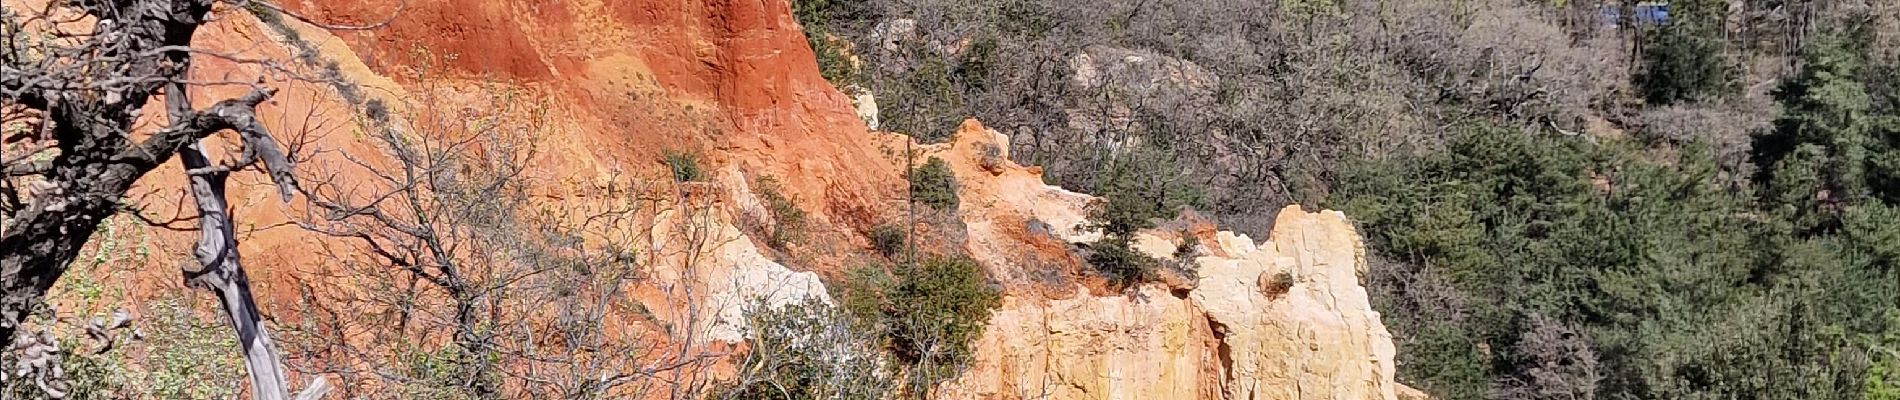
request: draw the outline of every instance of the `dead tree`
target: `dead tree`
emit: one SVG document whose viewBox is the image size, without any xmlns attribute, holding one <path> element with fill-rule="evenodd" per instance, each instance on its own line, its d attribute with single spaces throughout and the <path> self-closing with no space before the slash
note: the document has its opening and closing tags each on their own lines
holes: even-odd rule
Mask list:
<svg viewBox="0 0 1900 400">
<path fill-rule="evenodd" d="M 0 133 L 0 219 L 0 339 L 12 339 L 25 320 L 42 308 L 45 292 L 61 277 L 104 219 L 128 208 L 124 194 L 141 178 L 177 154 L 190 183 L 189 193 L 197 204 L 201 238 L 195 250 L 196 261 L 181 267 L 189 284 L 217 294 L 236 334 L 250 373 L 253 399 L 289 399 L 282 362 L 252 296 L 241 262 L 224 188 L 230 174 L 255 167 L 268 174 L 285 202 L 297 191 L 291 163 L 255 113 L 276 91 L 253 83 L 194 81 L 190 74 L 193 57 L 204 55 L 263 65 L 263 61 L 240 59 L 191 47 L 195 31 L 213 17 L 216 0 L 72 1 L 55 0 L 24 9 L 0 8 L 0 107 L 9 126 L 25 128 Z M 250 93 L 200 109 L 192 109 L 189 88 L 204 84 L 250 85 Z M 201 141 L 227 130 L 242 142 L 242 150 L 231 159 L 216 163 L 201 150 Z M 137 141 L 133 126 L 149 103 L 162 94 L 167 118 L 164 127 Z M 303 395 L 321 395 L 321 389 Z"/>
<path fill-rule="evenodd" d="M 316 212 L 297 221 L 305 230 L 344 240 L 325 250 L 347 276 L 370 278 L 361 284 L 372 290 L 387 290 L 387 297 L 309 299 L 309 303 L 344 306 L 367 301 L 370 309 L 393 309 L 399 316 L 387 334 L 403 338 L 418 330 L 424 340 L 441 328 L 450 329 L 451 361 L 456 367 L 445 386 L 482 398 L 500 397 L 492 331 L 496 310 L 488 306 L 503 300 L 496 292 L 511 287 L 507 283 L 531 277 L 541 271 L 516 269 L 496 258 L 519 244 L 499 231 L 516 228 L 515 207 L 525 206 L 525 191 L 519 176 L 534 143 L 500 131 L 511 104 L 499 102 L 478 115 L 431 109 L 435 102 L 425 98 L 415 104 L 422 110 L 403 119 L 393 118 L 380 99 L 367 103 L 360 129 L 380 147 L 383 157 L 365 154 L 342 154 L 346 164 L 313 179 L 305 194 Z M 336 178 L 346 168 L 375 176 L 364 183 Z M 378 351 L 352 351 L 357 359 L 376 361 Z M 309 296 L 321 296 L 320 289 L 306 290 Z M 349 346 L 345 341 L 328 345 Z"/>
<path fill-rule="evenodd" d="M 616 178 L 596 196 L 572 202 L 542 193 L 525 174 L 547 133 L 545 111 L 499 87 L 483 87 L 474 104 L 452 104 L 431 95 L 443 89 L 423 75 L 413 97 L 392 108 L 375 99 L 366 105 L 358 129 L 380 150 L 376 154 L 333 149 L 343 163 L 305 167 L 302 190 L 312 213 L 297 218 L 300 227 L 330 238 L 321 257 L 340 279 L 316 278 L 304 284 L 307 321 L 295 328 L 310 340 L 288 340 L 295 353 L 323 365 L 312 373 L 342 375 L 345 391 L 361 388 L 383 394 L 393 385 L 428 393 L 479 398 L 622 398 L 663 386 L 702 379 L 698 370 L 711 360 L 673 342 L 651 339 L 626 326 L 643 323 L 638 310 L 652 313 L 630 295 L 653 257 L 635 253 L 640 241 L 659 236 L 650 218 L 664 202 L 647 189 Z M 402 353 L 427 352 L 447 366 L 432 371 L 416 371 Z M 346 332 L 373 339 L 351 341 Z"/>
</svg>

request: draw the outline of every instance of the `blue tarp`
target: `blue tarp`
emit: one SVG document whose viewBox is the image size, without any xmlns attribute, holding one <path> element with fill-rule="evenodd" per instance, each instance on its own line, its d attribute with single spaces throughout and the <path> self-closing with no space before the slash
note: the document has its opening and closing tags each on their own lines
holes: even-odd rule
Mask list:
<svg viewBox="0 0 1900 400">
<path fill-rule="evenodd" d="M 1667 23 L 1669 18 L 1669 5 L 1665 2 L 1643 2 L 1632 7 L 1632 20 L 1641 25 L 1662 25 Z M 1625 20 L 1621 15 L 1623 8 L 1619 6 L 1602 6 L 1600 11 L 1604 24 L 1612 26 L 1616 26 Z"/>
</svg>

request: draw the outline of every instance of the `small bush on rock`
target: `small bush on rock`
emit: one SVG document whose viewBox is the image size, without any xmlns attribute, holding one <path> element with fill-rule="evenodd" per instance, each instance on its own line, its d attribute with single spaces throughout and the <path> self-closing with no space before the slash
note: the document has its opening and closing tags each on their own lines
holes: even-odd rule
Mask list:
<svg viewBox="0 0 1900 400">
<path fill-rule="evenodd" d="M 953 211 L 957 209 L 959 200 L 956 190 L 957 186 L 956 179 L 946 162 L 940 158 L 932 157 L 922 165 L 913 169 L 910 175 L 910 184 L 912 200 L 938 210 Z"/>
<path fill-rule="evenodd" d="M 907 234 L 903 229 L 895 225 L 883 224 L 872 228 L 867 235 L 878 252 L 888 258 L 898 256 L 904 249 Z"/>
<path fill-rule="evenodd" d="M 754 183 L 754 189 L 766 207 L 774 221 L 767 235 L 767 244 L 776 249 L 785 250 L 789 244 L 796 241 L 802 236 L 806 215 L 792 200 L 783 193 L 781 183 L 773 176 L 759 176 Z"/>
<path fill-rule="evenodd" d="M 663 160 L 668 166 L 675 180 L 681 182 L 690 182 L 703 181 L 705 177 L 699 165 L 699 157 L 695 153 L 673 150 L 666 150 L 663 155 Z"/>
</svg>

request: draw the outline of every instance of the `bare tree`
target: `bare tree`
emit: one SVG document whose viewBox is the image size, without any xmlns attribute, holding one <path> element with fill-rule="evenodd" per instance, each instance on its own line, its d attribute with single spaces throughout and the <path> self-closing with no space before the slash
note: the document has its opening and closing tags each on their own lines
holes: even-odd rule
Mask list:
<svg viewBox="0 0 1900 400">
<path fill-rule="evenodd" d="M 710 398 L 721 400 L 761 399 L 818 399 L 833 400 L 856 399 L 873 400 L 891 398 L 896 394 L 898 377 L 891 371 L 895 361 L 884 351 L 881 333 L 866 321 L 860 321 L 838 307 L 814 299 L 774 307 L 763 300 L 748 305 L 746 313 L 749 328 L 746 334 L 749 350 L 736 360 L 736 375 L 724 383 L 724 390 L 714 392 Z"/>
<path fill-rule="evenodd" d="M 1588 338 L 1556 319 L 1533 313 L 1528 318 L 1527 331 L 1519 340 L 1517 349 L 1524 361 L 1519 374 L 1500 378 L 1496 385 L 1496 397 L 1501 399 L 1580 400 L 1594 399 L 1600 381 L 1598 357 Z"/>
<path fill-rule="evenodd" d="M 702 388 L 703 370 L 715 357 L 700 350 L 690 332 L 655 335 L 668 321 L 694 324 L 700 311 L 694 293 L 665 292 L 668 309 L 651 310 L 631 293 L 656 262 L 679 262 L 689 269 L 713 244 L 689 222 L 670 232 L 653 217 L 664 208 L 688 203 L 681 197 L 653 195 L 666 191 L 615 177 L 572 198 L 542 192 L 526 175 L 550 126 L 539 104 L 500 87 L 482 86 L 474 103 L 454 104 L 433 94 L 449 89 L 419 76 L 418 97 L 389 108 L 376 99 L 366 103 L 358 129 L 377 145 L 380 155 L 325 149 L 343 160 L 336 168 L 308 167 L 303 190 L 312 211 L 297 222 L 305 229 L 332 238 L 324 248 L 328 271 L 313 271 L 301 286 L 307 310 L 292 345 L 296 353 L 316 360 L 313 372 L 341 376 L 351 397 L 391 393 L 390 387 L 452 398 L 547 398 L 580 399 L 655 395 L 668 398 L 693 398 Z M 641 253 L 635 249 L 656 249 L 655 237 L 682 245 L 684 255 Z"/>
</svg>

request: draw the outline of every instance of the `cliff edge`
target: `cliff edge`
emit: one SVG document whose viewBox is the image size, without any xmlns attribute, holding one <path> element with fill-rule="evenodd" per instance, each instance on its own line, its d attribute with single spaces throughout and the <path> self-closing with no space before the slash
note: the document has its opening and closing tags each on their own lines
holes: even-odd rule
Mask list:
<svg viewBox="0 0 1900 400">
<path fill-rule="evenodd" d="M 1367 266 L 1362 240 L 1344 215 L 1335 211 L 1312 212 L 1291 205 L 1281 210 L 1271 235 L 1262 243 L 1203 223 L 1187 223 L 1185 229 L 1154 229 L 1136 235 L 1137 248 L 1165 262 L 1186 262 L 1195 276 L 1145 284 L 1124 292 L 1095 293 L 1084 283 L 1073 283 L 1065 289 L 1017 290 L 1005 298 L 976 347 L 976 363 L 944 391 L 949 398 L 1016 399 L 1391 399 L 1416 397 L 1416 392 L 1395 382 L 1394 345 L 1360 282 Z M 1037 266 L 1017 262 L 1050 239 L 1079 245 L 1100 238 L 1086 227 L 1086 208 L 1096 199 L 1042 183 L 1037 169 L 1014 165 L 993 150 L 1009 148 L 1006 137 L 969 120 L 960 128 L 953 142 L 925 148 L 925 154 L 946 159 L 960 178 L 960 214 L 969 231 L 968 250 L 1008 286 L 1028 286 Z M 1001 228 L 1037 224 L 1050 227 L 1046 233 Z M 1198 247 L 1182 253 L 1182 243 Z"/>
</svg>

